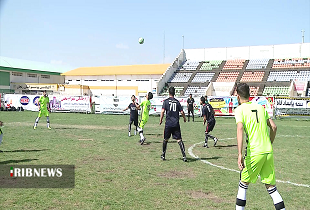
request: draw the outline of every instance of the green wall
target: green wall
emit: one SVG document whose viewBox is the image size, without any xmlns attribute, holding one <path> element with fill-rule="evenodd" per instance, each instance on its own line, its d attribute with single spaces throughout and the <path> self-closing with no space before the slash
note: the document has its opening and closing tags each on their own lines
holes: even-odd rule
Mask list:
<svg viewBox="0 0 310 210">
<path fill-rule="evenodd" d="M 0 70 L 0 86 L 10 86 L 10 72 L 1 72 Z"/>
</svg>

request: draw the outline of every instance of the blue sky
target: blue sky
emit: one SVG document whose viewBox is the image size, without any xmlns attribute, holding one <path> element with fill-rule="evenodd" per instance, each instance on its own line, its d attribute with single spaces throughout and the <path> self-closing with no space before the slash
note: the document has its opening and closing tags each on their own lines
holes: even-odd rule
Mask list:
<svg viewBox="0 0 310 210">
<path fill-rule="evenodd" d="M 182 35 L 184 35 L 185 48 L 208 48 L 300 43 L 301 39 L 301 29 L 305 30 L 305 42 L 310 42 L 310 0 L 261 0 L 257 1 L 245 0 L 190 0 L 143 0 L 55 0 L 0 0 L 0 55 L 3 56 L 73 67 L 122 65 L 171 63 L 182 49 Z M 142 46 L 138 42 L 139 37 L 145 37 L 145 42 Z"/>
</svg>

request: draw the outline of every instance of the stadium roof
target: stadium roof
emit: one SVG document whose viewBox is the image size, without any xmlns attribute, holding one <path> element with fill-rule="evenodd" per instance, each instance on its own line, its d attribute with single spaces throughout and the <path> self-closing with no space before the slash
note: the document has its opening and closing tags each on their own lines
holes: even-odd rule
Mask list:
<svg viewBox="0 0 310 210">
<path fill-rule="evenodd" d="M 113 75 L 154 75 L 163 74 L 171 64 L 150 64 L 146 65 L 132 65 L 116 66 L 94 67 L 83 67 L 72 70 L 62 74 L 62 75 L 69 76 L 92 76 Z"/>
<path fill-rule="evenodd" d="M 47 63 L 32 61 L 19 59 L 6 57 L 0 56 L 0 67 L 4 67 L 12 69 L 17 69 L 32 70 L 49 72 L 62 73 L 67 71 L 71 69 L 69 68 L 64 67 L 60 66 L 57 66 Z"/>
</svg>

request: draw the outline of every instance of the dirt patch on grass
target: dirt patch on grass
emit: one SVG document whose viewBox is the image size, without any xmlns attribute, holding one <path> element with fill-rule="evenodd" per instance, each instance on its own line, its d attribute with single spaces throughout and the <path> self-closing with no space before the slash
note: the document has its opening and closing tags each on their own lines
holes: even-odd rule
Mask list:
<svg viewBox="0 0 310 210">
<path fill-rule="evenodd" d="M 196 174 L 192 171 L 183 171 L 171 170 L 173 171 L 169 171 L 158 174 L 159 177 L 170 178 L 182 178 L 180 179 L 189 178 L 195 178 L 196 176 Z"/>
<path fill-rule="evenodd" d="M 210 192 L 196 191 L 192 191 L 191 190 L 190 195 L 193 199 L 205 199 L 212 200 L 212 201 L 217 203 L 221 203 L 224 201 L 221 198 L 217 196 Z"/>
</svg>

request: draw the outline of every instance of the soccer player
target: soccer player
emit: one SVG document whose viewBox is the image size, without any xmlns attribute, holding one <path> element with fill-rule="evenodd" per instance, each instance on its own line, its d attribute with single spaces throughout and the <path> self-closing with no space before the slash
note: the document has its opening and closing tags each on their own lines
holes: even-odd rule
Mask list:
<svg viewBox="0 0 310 210">
<path fill-rule="evenodd" d="M 186 122 L 186 118 L 182 107 L 180 103 L 177 99 L 174 98 L 175 92 L 175 88 L 170 86 L 169 91 L 169 98 L 165 100 L 164 100 L 160 117 L 160 121 L 159 123 L 161 126 L 165 111 L 166 113 L 166 119 L 164 133 L 163 148 L 163 152 L 161 156 L 161 160 L 165 160 L 165 157 L 167 146 L 168 141 L 172 134 L 173 139 L 176 139 L 180 147 L 183 157 L 183 162 L 187 162 L 185 151 L 185 147 L 183 142 L 182 140 L 180 127 L 179 120 L 179 112 L 181 113 L 184 120 L 184 122 Z"/>
<path fill-rule="evenodd" d="M 204 147 L 209 148 L 208 145 L 208 139 L 209 137 L 213 139 L 214 141 L 214 146 L 216 146 L 218 139 L 215 137 L 209 134 L 213 129 L 215 125 L 216 121 L 214 116 L 214 112 L 213 108 L 210 104 L 205 101 L 206 99 L 206 97 L 201 97 L 200 99 L 200 103 L 202 106 L 203 126 L 204 125 L 205 125 L 207 121 L 207 126 L 205 132 L 205 142 L 203 146 Z"/>
<path fill-rule="evenodd" d="M 271 118 L 270 120 L 267 112 L 263 106 L 255 103 L 249 102 L 250 91 L 248 85 L 244 83 L 240 83 L 237 87 L 237 97 L 239 105 L 235 110 L 235 116 L 237 127 L 238 157 L 238 166 L 241 171 L 238 192 L 236 202 L 236 210 L 244 210 L 246 203 L 246 193 L 249 183 L 255 183 L 259 174 L 261 178 L 261 182 L 265 184 L 267 190 L 273 201 L 276 210 L 281 210 L 285 209 L 284 202 L 275 185 L 276 183 L 275 176 L 273 152 L 272 144 L 274 141 L 276 135 L 277 127 Z M 247 146 L 244 160 L 242 156 L 243 140 L 243 132 L 245 132 L 247 139 Z M 270 130 L 269 132 L 268 126 Z"/>
<path fill-rule="evenodd" d="M 127 107 L 122 111 L 127 111 L 125 110 L 130 109 L 130 116 L 128 130 L 129 131 L 128 135 L 130 138 L 131 134 L 131 126 L 133 122 L 136 127 L 135 132 L 134 130 L 134 135 L 136 135 L 138 123 L 138 110 L 137 106 L 140 105 L 136 102 L 136 98 L 135 95 L 132 95 L 131 100 L 132 100 L 132 104 L 131 102 L 128 107 Z"/>
<path fill-rule="evenodd" d="M 47 117 L 47 128 L 50 129 L 51 129 L 50 125 L 49 114 L 50 108 L 49 99 L 47 95 L 46 91 L 43 91 L 43 96 L 40 97 L 38 101 L 39 111 L 38 117 L 36 118 L 35 123 L 33 128 L 36 129 L 39 121 L 42 116 L 43 115 Z"/>
<path fill-rule="evenodd" d="M 151 102 L 149 101 L 153 98 L 153 94 L 151 92 L 147 92 L 149 93 L 146 96 L 146 100 L 141 103 L 141 104 L 136 107 L 139 109 L 141 109 L 141 120 L 138 127 L 138 131 L 140 136 L 140 141 L 139 141 L 142 146 L 146 139 L 143 134 L 143 129 L 149 118 L 149 113 L 151 106 Z"/>
<path fill-rule="evenodd" d="M 3 127 L 3 123 L 4 122 L 0 121 L 0 145 L 1 145 L 3 138 L 3 133 L 1 129 L 2 125 Z M 1 149 L 0 152 L 3 152 Z"/>
<path fill-rule="evenodd" d="M 190 113 L 192 113 L 193 121 L 194 123 L 194 103 L 195 101 L 193 97 L 192 99 L 192 94 L 189 94 L 189 98 L 187 100 L 188 116 L 188 121 L 190 121 Z"/>
</svg>

